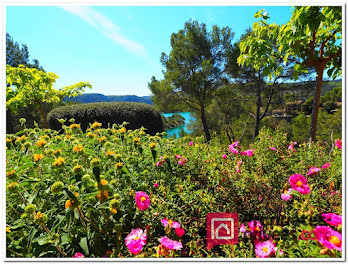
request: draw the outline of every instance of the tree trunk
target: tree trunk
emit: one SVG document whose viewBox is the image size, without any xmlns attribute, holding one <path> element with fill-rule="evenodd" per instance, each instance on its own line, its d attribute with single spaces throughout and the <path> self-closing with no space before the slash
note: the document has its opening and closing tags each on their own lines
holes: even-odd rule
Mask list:
<svg viewBox="0 0 348 264">
<path fill-rule="evenodd" d="M 261 102 L 262 104 L 261 97 L 261 91 L 260 84 L 258 84 L 257 98 L 256 107 L 257 107 L 255 117 L 255 125 L 253 139 L 254 141 L 256 137 L 257 137 L 259 133 L 260 121 L 261 121 L 260 116 Z"/>
<path fill-rule="evenodd" d="M 316 77 L 316 81 L 317 83 L 315 95 L 313 103 L 313 107 L 312 111 L 311 120 L 310 133 L 309 140 L 309 144 L 316 141 L 316 137 L 317 123 L 319 110 L 320 96 L 322 86 L 323 78 L 323 73 L 325 65 L 321 65 L 317 67 L 316 68 L 316 73 L 317 73 Z"/>
<path fill-rule="evenodd" d="M 208 127 L 207 120 L 206 122 L 205 110 L 204 105 L 200 107 L 200 111 L 202 123 L 206 138 L 207 141 L 209 142 L 211 139 Z"/>
<path fill-rule="evenodd" d="M 42 117 L 45 128 L 48 128 L 49 126 L 47 120 L 47 116 L 44 112 L 43 110 L 40 102 L 38 102 L 39 109 L 41 116 Z"/>
</svg>

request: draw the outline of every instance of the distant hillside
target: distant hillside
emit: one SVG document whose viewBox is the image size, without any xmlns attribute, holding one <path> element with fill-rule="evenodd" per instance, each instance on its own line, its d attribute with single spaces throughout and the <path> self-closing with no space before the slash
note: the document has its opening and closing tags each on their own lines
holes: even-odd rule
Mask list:
<svg viewBox="0 0 348 264">
<path fill-rule="evenodd" d="M 116 95 L 107 96 L 97 93 L 86 93 L 73 98 L 66 98 L 65 101 L 71 101 L 81 103 L 105 102 L 134 102 L 145 103 L 153 105 L 153 103 L 151 100 L 150 96 L 145 96 L 141 97 L 134 95 L 124 95 L 114 96 Z"/>
</svg>

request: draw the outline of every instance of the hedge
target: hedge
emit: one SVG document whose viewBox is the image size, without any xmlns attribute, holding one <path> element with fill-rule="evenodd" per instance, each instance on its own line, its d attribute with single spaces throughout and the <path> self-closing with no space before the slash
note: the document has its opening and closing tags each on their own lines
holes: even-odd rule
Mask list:
<svg viewBox="0 0 348 264">
<path fill-rule="evenodd" d="M 143 126 L 147 129 L 146 132 L 154 136 L 158 132 L 162 132 L 164 131 L 162 118 L 160 112 L 153 106 L 144 103 L 124 102 L 105 102 L 101 103 L 76 104 L 67 106 L 59 107 L 53 110 L 49 113 L 47 118 L 50 129 L 60 130 L 62 126 L 59 120 L 62 119 L 70 120 L 71 118 L 75 118 L 75 123 L 79 123 L 81 125 L 81 129 L 84 131 L 88 128 L 90 123 L 98 122 L 102 123 L 103 128 L 111 127 L 114 124 L 122 124 L 124 121 L 129 123 L 125 128 L 134 130 Z"/>
</svg>

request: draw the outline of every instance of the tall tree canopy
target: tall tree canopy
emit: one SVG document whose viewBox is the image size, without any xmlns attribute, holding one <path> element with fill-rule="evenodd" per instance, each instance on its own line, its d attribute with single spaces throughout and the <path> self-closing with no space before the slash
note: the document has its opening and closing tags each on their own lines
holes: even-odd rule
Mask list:
<svg viewBox="0 0 348 264">
<path fill-rule="evenodd" d="M 9 65 L 13 67 L 17 67 L 20 65 L 24 65 L 25 67 L 32 68 L 36 68 L 42 71 L 44 71 L 44 70 L 37 59 L 33 59 L 31 63 L 29 56 L 30 58 L 29 51 L 27 45 L 23 44 L 20 47 L 19 43 L 14 41 L 14 40 L 9 33 L 6 33 L 6 65 Z"/>
<path fill-rule="evenodd" d="M 56 74 L 50 72 L 48 73 L 41 71 L 35 68 L 29 68 L 22 65 L 18 67 L 12 67 L 8 64 L 6 67 L 6 76 L 8 85 L 6 89 L 6 109 L 16 113 L 19 108 L 24 107 L 37 107 L 39 110 L 45 124 L 47 126 L 46 116 L 41 107 L 41 103 L 58 103 L 65 97 L 75 97 L 83 92 L 86 87 L 92 88 L 88 82 L 80 82 L 73 85 L 64 87 L 60 89 L 53 88 L 53 85 L 58 77 Z"/>
<path fill-rule="evenodd" d="M 289 22 L 282 26 L 267 23 L 268 14 L 262 10 L 254 16 L 261 19 L 253 25 L 253 31 L 254 37 L 249 38 L 240 44 L 241 54 L 238 62 L 241 64 L 247 63 L 252 64 L 254 68 L 258 70 L 262 67 L 265 73 L 269 75 L 269 79 L 278 77 L 287 65 L 294 65 L 291 76 L 291 78 L 297 80 L 300 75 L 306 73 L 314 69 L 316 73 L 316 79 L 317 83 L 313 104 L 309 142 L 316 140 L 316 127 L 318 116 L 320 96 L 324 71 L 327 70 L 328 75 L 334 78 L 341 75 L 341 46 L 342 30 L 341 7 L 336 7 L 305 6 L 301 7 L 295 7 Z M 266 39 L 262 37 L 266 35 Z"/>
<path fill-rule="evenodd" d="M 196 21 L 190 21 L 185 23 L 184 28 L 177 33 L 173 33 L 170 41 L 172 50 L 168 55 L 162 52 L 161 61 L 165 69 L 164 77 L 167 81 L 170 88 L 170 92 L 176 96 L 178 100 L 185 102 L 190 108 L 199 112 L 207 142 L 211 139 L 206 118 L 206 108 L 212 101 L 214 94 L 224 81 L 227 80 L 226 69 L 227 58 L 226 54 L 232 47 L 231 42 L 233 38 L 234 34 L 229 27 L 224 27 L 220 29 L 217 25 L 213 26 L 211 31 L 208 31 L 204 23 L 200 24 Z"/>
<path fill-rule="evenodd" d="M 289 22 L 281 27 L 279 31 L 279 49 L 285 52 L 289 56 L 293 57 L 296 64 L 296 72 L 300 73 L 308 68 L 314 68 L 316 72 L 316 78 L 317 84 L 314 98 L 311 122 L 309 142 L 316 141 L 316 131 L 319 108 L 320 95 L 323 79 L 323 74 L 326 69 L 329 77 L 335 78 L 341 75 L 342 71 L 341 65 L 342 57 L 342 7 L 329 6 L 325 7 L 315 6 L 305 6 L 303 7 L 295 7 L 291 18 Z M 294 77 L 298 76 L 295 73 Z"/>
</svg>

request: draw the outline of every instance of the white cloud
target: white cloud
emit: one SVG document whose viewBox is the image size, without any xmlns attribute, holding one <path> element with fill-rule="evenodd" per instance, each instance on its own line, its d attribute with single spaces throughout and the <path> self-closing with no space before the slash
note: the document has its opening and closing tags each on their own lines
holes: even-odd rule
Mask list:
<svg viewBox="0 0 348 264">
<path fill-rule="evenodd" d="M 149 58 L 145 49 L 144 46 L 127 38 L 120 33 L 120 27 L 114 24 L 110 19 L 98 12 L 89 7 L 83 6 L 80 7 L 76 6 L 63 6 L 62 8 L 66 11 L 75 15 L 79 17 L 86 22 L 101 32 L 107 37 L 117 44 L 122 46 L 132 52 L 139 56 L 146 58 L 148 60 Z"/>
</svg>

